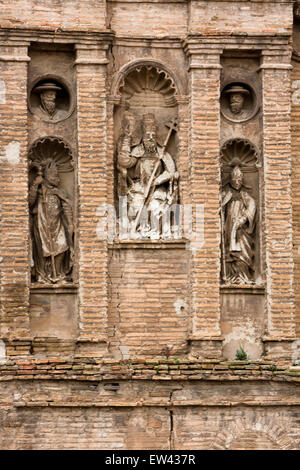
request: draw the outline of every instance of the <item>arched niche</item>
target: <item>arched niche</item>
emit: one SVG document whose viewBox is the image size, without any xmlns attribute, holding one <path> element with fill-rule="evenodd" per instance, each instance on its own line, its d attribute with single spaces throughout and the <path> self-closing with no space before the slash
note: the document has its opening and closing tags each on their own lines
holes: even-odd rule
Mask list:
<svg viewBox="0 0 300 470">
<path fill-rule="evenodd" d="M 163 143 L 167 130 L 165 126 L 166 123 L 177 116 L 178 108 L 178 97 L 180 96 L 179 83 L 170 70 L 156 61 L 149 61 L 135 62 L 129 64 L 122 69 L 117 76 L 113 84 L 112 91 L 115 98 L 114 117 L 114 126 L 115 142 L 117 142 L 121 133 L 124 114 L 128 115 L 132 114 L 131 120 L 134 127 L 134 142 L 141 141 L 141 120 L 143 115 L 147 113 L 153 113 L 157 121 L 158 129 L 158 138 L 159 142 Z M 174 148 L 174 138 L 171 138 L 169 145 Z"/>
<path fill-rule="evenodd" d="M 74 154 L 68 143 L 62 138 L 55 136 L 46 136 L 36 140 L 30 147 L 28 155 L 29 185 L 29 201 L 31 236 L 31 255 L 32 283 L 40 282 L 49 285 L 68 284 L 74 282 L 74 256 L 76 217 L 76 206 L 75 173 L 76 169 Z M 66 256 L 64 261 L 65 265 L 59 274 L 58 268 L 52 267 L 61 249 Z M 55 182 L 49 185 L 50 175 L 54 178 Z M 46 256 L 46 252 L 52 251 L 52 255 Z"/>
<path fill-rule="evenodd" d="M 125 134 L 130 132 L 130 151 L 139 153 L 141 157 L 141 149 L 137 146 L 143 146 L 143 134 L 145 127 L 145 120 L 152 116 L 156 130 L 156 139 L 158 146 L 165 149 L 173 161 L 176 169 L 176 164 L 178 152 L 178 98 L 180 94 L 177 81 L 172 73 L 164 66 L 154 61 L 145 60 L 132 63 L 124 67 L 117 75 L 113 83 L 112 91 L 114 100 L 113 120 L 114 124 L 114 143 L 115 195 L 116 206 L 119 201 L 119 196 L 128 194 L 129 187 L 132 183 L 132 167 L 125 176 L 121 174 L 118 156 L 122 150 Z M 172 203 L 179 203 L 178 171 L 172 181 L 172 191 L 176 191 L 177 196 L 172 198 Z M 162 159 L 163 171 L 173 166 L 172 162 L 164 164 Z M 166 184 L 163 190 L 169 191 Z M 134 178 L 137 178 L 135 173 Z"/>
<path fill-rule="evenodd" d="M 73 151 L 68 143 L 62 138 L 54 136 L 45 136 L 45 137 L 37 139 L 31 146 L 28 153 L 29 167 L 29 183 L 31 184 L 32 181 L 37 172 L 38 166 L 44 167 L 46 163 L 49 159 L 53 159 L 57 166 L 60 178 L 61 187 L 65 190 L 74 203 L 75 195 L 75 174 L 76 165 Z"/>
<path fill-rule="evenodd" d="M 254 410 L 247 415 L 246 413 L 244 418 L 237 417 L 231 422 L 227 422 L 226 430 L 224 429 L 216 435 L 214 441 L 211 445 L 210 450 L 293 450 L 297 448 L 297 444 L 289 435 L 283 427 L 278 425 L 274 419 L 274 415 L 272 416 L 264 415 Z M 250 421 L 250 415 L 252 419 Z"/>
<path fill-rule="evenodd" d="M 221 250 L 222 254 L 221 267 L 221 278 L 223 283 L 246 285 L 261 283 L 260 254 L 260 229 L 261 225 L 260 202 L 260 185 L 259 170 L 261 166 L 259 151 L 248 139 L 236 138 L 225 142 L 221 148 L 220 156 L 221 176 Z M 242 218 L 245 222 L 240 225 Z"/>
<path fill-rule="evenodd" d="M 141 58 L 141 59 L 134 60 L 122 66 L 116 74 L 112 82 L 111 95 L 116 99 L 120 98 L 120 90 L 124 84 L 124 79 L 135 70 L 138 70 L 142 67 L 146 67 L 155 68 L 159 71 L 167 76 L 171 80 L 173 84 L 175 89 L 176 96 L 179 100 L 184 96 L 182 83 L 180 81 L 170 68 L 164 64 L 154 59 Z"/>
</svg>

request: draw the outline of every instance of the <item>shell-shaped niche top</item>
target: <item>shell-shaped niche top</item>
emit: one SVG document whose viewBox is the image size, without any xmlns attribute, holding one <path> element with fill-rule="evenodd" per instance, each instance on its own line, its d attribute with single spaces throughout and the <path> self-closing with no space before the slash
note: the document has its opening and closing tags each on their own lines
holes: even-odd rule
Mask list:
<svg viewBox="0 0 300 470">
<path fill-rule="evenodd" d="M 254 145 L 246 139 L 236 138 L 235 139 L 231 139 L 224 143 L 221 149 L 220 158 L 221 156 L 221 164 L 224 170 L 229 170 L 233 167 L 237 165 L 243 168 L 243 171 L 252 171 L 259 167 L 260 167 L 259 159 L 259 155 L 258 151 Z"/>
<path fill-rule="evenodd" d="M 128 73 L 124 78 L 119 88 L 123 100 L 132 107 L 172 107 L 177 105 L 176 95 L 176 87 L 173 78 L 165 71 L 154 65 L 141 65 Z"/>
<path fill-rule="evenodd" d="M 59 172 L 63 173 L 73 171 L 74 167 L 74 163 L 72 150 L 66 142 L 60 138 L 51 136 L 47 136 L 47 137 L 39 139 L 33 144 L 29 152 L 29 156 L 30 166 L 33 168 L 39 166 L 44 167 L 50 159 L 54 160 L 57 166 Z"/>
</svg>

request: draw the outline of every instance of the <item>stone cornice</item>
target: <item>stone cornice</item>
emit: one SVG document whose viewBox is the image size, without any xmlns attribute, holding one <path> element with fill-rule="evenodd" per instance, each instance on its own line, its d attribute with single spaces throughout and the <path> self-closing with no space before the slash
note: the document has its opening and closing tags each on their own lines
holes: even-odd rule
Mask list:
<svg viewBox="0 0 300 470">
<path fill-rule="evenodd" d="M 171 48 L 182 49 L 182 38 L 175 36 L 160 37 L 146 36 L 134 36 L 130 37 L 126 36 L 120 36 L 116 35 L 114 39 L 114 45 L 118 46 L 133 47 L 144 47 L 148 45 L 151 40 L 151 48 Z"/>
<path fill-rule="evenodd" d="M 114 33 L 110 30 L 89 31 L 83 30 L 63 30 L 59 28 L 55 29 L 32 29 L 10 28 L 0 28 L 0 44 L 4 43 L 7 45 L 21 45 L 28 44 L 31 42 L 67 44 L 81 43 L 86 44 L 99 44 L 99 42 L 109 44 L 113 41 Z"/>
<path fill-rule="evenodd" d="M 86 44 L 95 44 L 100 42 L 105 42 L 109 44 L 113 42 L 118 45 L 122 45 L 133 47 L 144 46 L 145 42 L 152 41 L 151 47 L 171 47 L 180 48 L 180 47 L 193 49 L 196 45 L 204 47 L 212 47 L 232 49 L 237 46 L 242 49 L 246 49 L 250 46 L 256 49 L 268 46 L 275 49 L 284 45 L 288 46 L 288 42 L 291 34 L 286 32 L 278 33 L 261 33 L 250 34 L 246 33 L 224 34 L 220 33 L 214 34 L 189 33 L 186 37 L 179 37 L 175 35 L 161 37 L 151 36 L 118 36 L 113 30 L 62 30 L 61 28 L 53 29 L 0 28 L 0 42 L 4 42 L 7 45 L 23 45 L 31 42 L 67 44 L 81 43 Z"/>
<path fill-rule="evenodd" d="M 221 48 L 233 49 L 237 47 L 243 49 L 249 49 L 250 45 L 254 49 L 259 49 L 264 48 L 267 46 L 276 49 L 284 46 L 289 47 L 289 42 L 290 34 L 284 32 L 279 34 L 265 33 L 255 34 L 241 33 L 229 34 L 231 35 L 221 33 L 213 35 L 201 34 L 189 34 L 182 40 L 183 48 L 191 50 L 196 47 L 207 48 Z"/>
<path fill-rule="evenodd" d="M 262 54 L 266 55 L 266 50 L 268 54 L 291 56 L 291 47 L 289 43 L 290 35 L 284 33 L 279 35 L 275 34 L 251 34 L 212 35 L 190 34 L 182 40 L 182 46 L 187 56 L 191 58 L 205 56 L 213 58 L 225 53 L 229 54 L 238 52 L 239 56 L 246 53 Z M 215 66 L 208 67 L 208 63 L 204 68 L 219 68 L 218 61 L 216 61 Z M 199 69 L 199 64 L 195 63 L 195 67 Z M 189 67 L 193 68 L 192 62 Z M 196 58 L 191 61 L 195 62 Z"/>
</svg>

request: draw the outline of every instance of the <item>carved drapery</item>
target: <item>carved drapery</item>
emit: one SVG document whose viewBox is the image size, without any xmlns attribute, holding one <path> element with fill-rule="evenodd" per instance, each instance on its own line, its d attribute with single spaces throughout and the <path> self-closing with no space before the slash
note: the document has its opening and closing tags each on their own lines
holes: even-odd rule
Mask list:
<svg viewBox="0 0 300 470">
<path fill-rule="evenodd" d="M 120 100 L 114 111 L 115 151 L 116 189 L 117 204 L 119 212 L 119 237 L 124 239 L 161 239 L 178 238 L 178 213 L 177 205 L 179 201 L 179 175 L 176 168 L 177 146 L 176 132 L 178 123 L 177 112 L 176 86 L 174 80 L 168 72 L 157 65 L 148 63 L 137 65 L 129 70 L 119 79 L 118 90 Z"/>
<path fill-rule="evenodd" d="M 74 252 L 74 161 L 72 151 L 68 144 L 59 138 L 50 136 L 38 140 L 32 146 L 29 152 L 29 200 L 31 244 L 31 270 L 32 282 L 37 282 L 43 284 L 65 284 L 73 281 Z"/>
<path fill-rule="evenodd" d="M 223 283 L 246 285 L 256 283 L 259 276 L 259 228 L 258 224 L 259 202 L 259 189 L 258 170 L 260 166 L 258 151 L 252 143 L 245 139 L 230 139 L 222 146 L 221 153 L 222 185 L 221 198 L 221 235 L 222 251 L 221 276 Z"/>
</svg>

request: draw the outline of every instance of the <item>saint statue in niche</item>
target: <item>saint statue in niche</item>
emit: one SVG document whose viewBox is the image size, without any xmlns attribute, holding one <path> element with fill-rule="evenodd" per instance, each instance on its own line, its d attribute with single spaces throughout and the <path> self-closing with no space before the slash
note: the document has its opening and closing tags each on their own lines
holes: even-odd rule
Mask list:
<svg viewBox="0 0 300 470">
<path fill-rule="evenodd" d="M 256 202 L 249 193 L 243 183 L 243 172 L 237 164 L 232 170 L 229 184 L 222 194 L 222 205 L 221 209 L 222 223 L 223 280 L 228 283 L 235 284 L 249 284 L 253 283 L 254 265 L 254 249 Z"/>
<path fill-rule="evenodd" d="M 144 238 L 157 239 L 161 237 L 166 238 L 172 238 L 170 219 L 164 216 L 172 205 L 178 201 L 178 175 L 173 158 L 166 150 L 171 133 L 176 130 L 176 120 L 172 121 L 169 125 L 169 132 L 162 147 L 157 141 L 157 125 L 153 114 L 149 113 L 142 118 L 142 140 L 140 144 L 132 146 L 132 132 L 133 124 L 129 114 L 123 121 L 123 133 L 119 141 L 117 161 L 117 167 L 119 174 L 119 196 L 126 196 L 130 238 Z"/>
<path fill-rule="evenodd" d="M 29 204 L 32 217 L 32 252 L 34 277 L 37 282 L 48 283 L 71 282 L 72 278 L 71 274 L 72 270 L 74 253 L 73 248 L 73 217 L 72 204 L 65 192 L 59 188 L 60 181 L 57 166 L 53 159 L 48 159 L 43 166 L 37 163 L 32 163 L 32 167 L 36 167 L 37 175 L 30 186 L 29 193 Z"/>
</svg>

